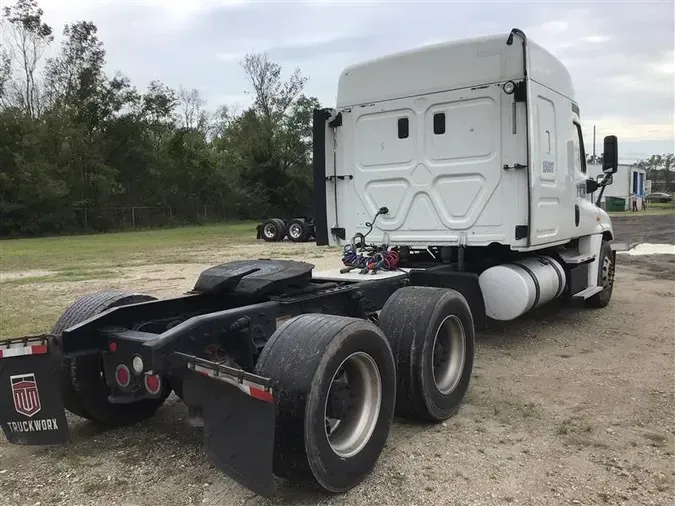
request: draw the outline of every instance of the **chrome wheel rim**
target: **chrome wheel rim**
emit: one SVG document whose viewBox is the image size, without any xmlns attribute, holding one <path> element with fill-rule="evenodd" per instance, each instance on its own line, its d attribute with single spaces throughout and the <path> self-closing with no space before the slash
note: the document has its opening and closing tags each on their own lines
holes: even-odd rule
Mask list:
<svg viewBox="0 0 675 506">
<path fill-rule="evenodd" d="M 465 331 L 461 320 L 453 314 L 445 318 L 438 328 L 433 342 L 432 357 L 433 375 L 435 386 L 443 395 L 447 395 L 454 391 L 460 381 L 464 367 L 466 352 L 466 344 Z"/>
<path fill-rule="evenodd" d="M 289 235 L 294 238 L 299 238 L 302 234 L 302 229 L 300 225 L 296 223 L 293 223 L 289 228 Z"/>
<path fill-rule="evenodd" d="M 276 232 L 276 227 L 272 224 L 267 224 L 264 228 L 264 233 L 267 238 L 272 238 L 275 236 Z"/>
<path fill-rule="evenodd" d="M 348 458 L 359 453 L 366 445 L 370 439 L 377 424 L 382 400 L 382 383 L 379 369 L 373 358 L 365 352 L 355 352 L 346 358 L 339 366 L 331 381 L 324 409 L 326 438 L 332 450 L 341 458 Z M 340 405 L 340 413 L 336 415 L 336 404 Z"/>
</svg>

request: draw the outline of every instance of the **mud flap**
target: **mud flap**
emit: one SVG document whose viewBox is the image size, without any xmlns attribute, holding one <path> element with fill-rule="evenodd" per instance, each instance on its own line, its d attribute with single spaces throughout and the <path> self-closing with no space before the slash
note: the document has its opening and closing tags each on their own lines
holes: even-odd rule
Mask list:
<svg viewBox="0 0 675 506">
<path fill-rule="evenodd" d="M 70 441 L 70 436 L 59 386 L 60 360 L 50 352 L 47 337 L 36 337 L 0 343 L 0 425 L 8 441 L 13 444 L 34 445 L 44 445 L 63 444 Z"/>
<path fill-rule="evenodd" d="M 192 357 L 188 364 L 189 371 L 184 376 L 183 390 L 184 400 L 188 406 L 200 406 L 202 411 L 205 452 L 213 464 L 234 480 L 261 496 L 269 497 L 274 493 L 273 457 L 275 422 L 275 407 L 271 393 L 261 381 L 252 382 L 242 376 L 266 380 L 232 368 L 205 361 Z"/>
</svg>

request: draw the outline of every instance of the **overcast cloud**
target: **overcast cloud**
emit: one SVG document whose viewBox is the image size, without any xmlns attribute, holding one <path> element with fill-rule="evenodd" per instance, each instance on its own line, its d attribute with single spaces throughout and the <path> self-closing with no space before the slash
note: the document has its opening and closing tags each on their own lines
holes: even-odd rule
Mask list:
<svg viewBox="0 0 675 506">
<path fill-rule="evenodd" d="M 95 22 L 107 50 L 108 71 L 125 73 L 140 90 L 155 78 L 173 87 L 198 88 L 212 109 L 222 104 L 245 106 L 249 103 L 247 84 L 238 62 L 246 52 L 265 51 L 288 71 L 297 66 L 310 78 L 305 93 L 318 97 L 325 106 L 334 105 L 337 80 L 342 67 L 369 58 L 428 43 L 507 31 L 516 26 L 560 58 L 572 73 L 582 114 L 588 151 L 592 151 L 592 128 L 597 124 L 599 153 L 603 135 L 618 134 L 622 159 L 627 162 L 655 153 L 674 152 L 675 58 L 675 13 L 673 0 L 658 1 L 548 2 L 543 0 L 527 2 L 373 1 L 331 1 L 161 0 L 39 0 L 47 20 L 59 35 L 64 23 L 85 19 Z M 3 6 L 13 2 L 0 0 Z"/>
</svg>

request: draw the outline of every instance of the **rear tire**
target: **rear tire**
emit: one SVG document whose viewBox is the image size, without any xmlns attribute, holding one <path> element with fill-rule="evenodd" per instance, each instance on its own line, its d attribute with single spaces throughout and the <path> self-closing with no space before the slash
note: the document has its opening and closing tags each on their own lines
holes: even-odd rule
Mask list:
<svg viewBox="0 0 675 506">
<path fill-rule="evenodd" d="M 278 227 L 279 227 L 280 233 L 278 241 L 283 241 L 287 234 L 288 229 L 287 228 L 287 224 L 284 220 L 277 218 L 272 219 L 277 223 Z"/>
<path fill-rule="evenodd" d="M 279 224 L 279 220 L 273 218 L 265 221 L 262 226 L 262 230 L 261 234 L 264 241 L 269 242 L 277 242 L 282 240 L 284 236 L 283 223 Z"/>
<path fill-rule="evenodd" d="M 608 306 L 611 299 L 613 290 L 615 273 L 615 263 L 616 257 L 608 241 L 602 240 L 599 257 L 598 285 L 603 287 L 603 290 L 589 298 L 585 302 L 586 307 L 598 309 Z"/>
<path fill-rule="evenodd" d="M 358 484 L 371 472 L 385 445 L 393 416 L 396 390 L 394 358 L 388 340 L 377 326 L 365 320 L 321 314 L 304 314 L 290 320 L 276 331 L 263 349 L 255 373 L 272 378 L 276 408 L 274 473 L 295 482 L 312 483 L 329 492 L 345 492 Z"/>
<path fill-rule="evenodd" d="M 127 425 L 151 417 L 172 391 L 165 381 L 164 391 L 157 399 L 144 400 L 128 404 L 109 404 L 108 399 L 109 391 L 102 374 L 101 355 L 87 355 L 74 358 L 63 358 L 61 370 L 61 393 L 65 408 L 75 415 L 109 426 Z M 90 318 L 110 308 L 158 299 L 150 295 L 135 293 L 131 294 L 113 291 L 105 291 L 85 295 L 65 310 L 52 329 L 52 333 L 60 338 L 64 330 Z"/>
<path fill-rule="evenodd" d="M 287 233 L 290 240 L 297 243 L 306 241 L 308 237 L 309 233 L 309 229 L 307 223 L 303 219 L 299 218 L 294 218 L 288 222 Z"/>
<path fill-rule="evenodd" d="M 434 422 L 445 420 L 456 413 L 468 389 L 475 353 L 475 339 L 473 318 L 467 300 L 456 290 L 427 287 L 412 286 L 399 289 L 388 299 L 379 316 L 378 324 L 390 341 L 397 364 L 397 390 L 396 413 L 403 417 Z"/>
</svg>

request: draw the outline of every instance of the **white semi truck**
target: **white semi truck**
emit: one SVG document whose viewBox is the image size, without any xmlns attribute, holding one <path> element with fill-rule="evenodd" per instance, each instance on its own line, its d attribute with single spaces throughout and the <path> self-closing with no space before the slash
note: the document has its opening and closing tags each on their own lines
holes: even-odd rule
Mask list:
<svg viewBox="0 0 675 506">
<path fill-rule="evenodd" d="M 263 496 L 274 493 L 274 475 L 341 493 L 354 487 L 371 472 L 386 442 L 393 415 L 440 423 L 457 412 L 468 388 L 474 360 L 475 329 L 484 327 L 489 319 L 508 320 L 558 298 L 577 299 L 597 309 L 610 303 L 614 277 L 613 231 L 608 215 L 590 200 L 617 169 L 617 138 L 604 138 L 604 182 L 587 178 L 580 115 L 569 73 L 556 58 L 516 29 L 508 33 L 426 47 L 351 66 L 340 75 L 336 108 L 314 112 L 315 237 L 318 244 L 344 247 L 341 267 L 318 273 L 311 264 L 286 260 L 239 261 L 216 266 L 201 273 L 192 291 L 164 301 L 147 294 L 108 292 L 85 295 L 70 306 L 47 334 L 17 338 L 0 345 L 0 424 L 10 444 L 61 444 L 71 439 L 64 411 L 113 428 L 151 418 L 173 390 L 187 405 L 190 420 L 203 427 L 205 449 L 212 462 L 237 481 Z"/>
<path fill-rule="evenodd" d="M 315 228 L 318 243 L 344 246 L 368 233 L 368 242 L 397 248 L 403 265 L 451 264 L 456 271 L 477 273 L 488 317 L 502 320 L 511 319 L 566 292 L 570 297 L 586 300 L 589 305 L 604 306 L 610 299 L 614 273 L 613 231 L 609 216 L 593 202 L 591 194 L 604 185 L 588 178 L 580 115 L 570 74 L 559 60 L 516 29 L 511 33 L 433 45 L 373 60 L 347 68 L 340 76 L 336 108 L 326 112 L 323 152 L 317 152 L 320 143 L 315 144 L 315 186 L 317 214 Z M 604 138 L 604 170 L 607 182 L 617 169 L 617 140 L 612 136 Z M 509 297 L 504 297 L 504 286 L 509 286 Z"/>
</svg>

